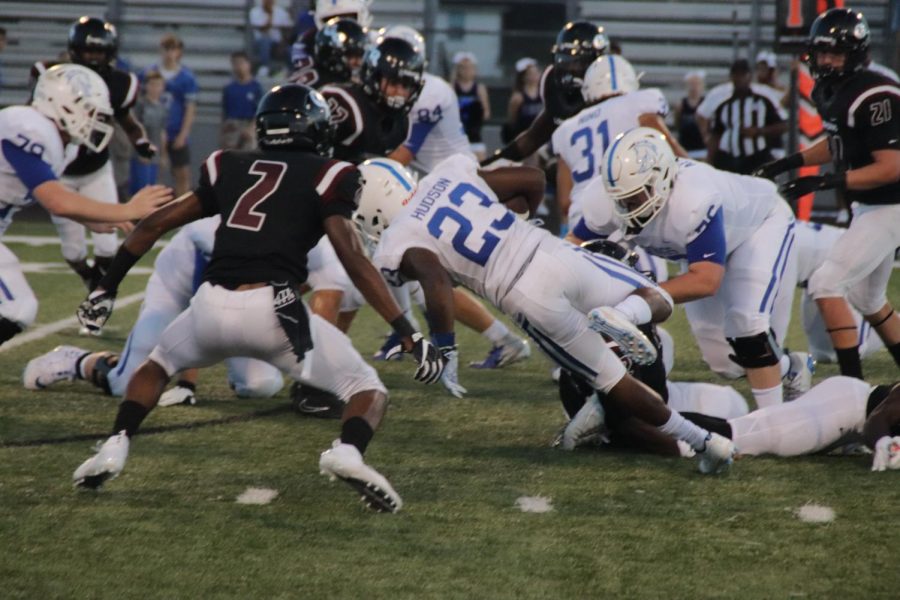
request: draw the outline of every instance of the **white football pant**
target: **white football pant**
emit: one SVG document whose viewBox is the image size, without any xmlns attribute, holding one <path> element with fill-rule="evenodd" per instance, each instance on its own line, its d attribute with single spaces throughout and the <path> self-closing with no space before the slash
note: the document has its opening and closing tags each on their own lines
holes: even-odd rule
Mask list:
<svg viewBox="0 0 900 600">
<path fill-rule="evenodd" d="M 118 195 L 114 179 L 111 162 L 107 161 L 105 165 L 95 172 L 77 176 L 63 176 L 60 181 L 70 189 L 98 202 L 113 204 L 118 204 Z M 60 237 L 63 257 L 70 262 L 78 262 L 87 258 L 86 227 L 78 222 L 62 217 L 50 215 Z M 103 234 L 92 232 L 95 256 L 108 257 L 114 256 L 118 247 L 117 233 Z"/>
</svg>

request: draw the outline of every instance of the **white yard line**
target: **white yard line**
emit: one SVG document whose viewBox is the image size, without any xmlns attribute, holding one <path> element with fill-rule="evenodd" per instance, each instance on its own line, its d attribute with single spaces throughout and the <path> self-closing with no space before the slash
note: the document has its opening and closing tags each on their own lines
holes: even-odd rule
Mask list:
<svg viewBox="0 0 900 600">
<path fill-rule="evenodd" d="M 56 274 L 75 275 L 67 264 L 60 262 L 22 262 L 20 265 L 24 273 Z M 129 270 L 129 274 L 142 275 L 148 275 L 153 272 L 153 268 L 149 267 L 134 267 Z"/>
<path fill-rule="evenodd" d="M 17 336 L 0 346 L 0 353 L 6 352 L 10 350 L 25 344 L 42 339 L 53 334 L 69 328 L 78 326 L 78 322 L 77 318 L 73 316 L 27 330 L 22 334 Z M 115 304 L 116 308 L 120 309 L 143 300 L 144 293 L 140 292 L 118 299 Z"/>
<path fill-rule="evenodd" d="M 1 241 L 5 244 L 22 244 L 34 247 L 60 245 L 60 237 L 49 235 L 48 236 L 32 235 L 3 235 Z M 155 248 L 163 248 L 168 242 L 168 240 L 159 240 L 154 245 Z M 94 241 L 88 237 L 87 244 L 92 246 Z"/>
</svg>

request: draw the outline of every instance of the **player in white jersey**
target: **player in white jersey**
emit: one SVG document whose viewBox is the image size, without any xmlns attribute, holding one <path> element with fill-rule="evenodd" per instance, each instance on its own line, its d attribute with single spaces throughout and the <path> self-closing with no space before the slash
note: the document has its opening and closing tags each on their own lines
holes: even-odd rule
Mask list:
<svg viewBox="0 0 900 600">
<path fill-rule="evenodd" d="M 817 362 L 835 363 L 837 359 L 829 334 L 819 311 L 807 288 L 808 281 L 815 271 L 824 264 L 829 253 L 846 230 L 841 228 L 819 223 L 798 222 L 796 233 L 796 245 L 798 269 L 798 286 L 802 288 L 801 305 L 801 313 L 810 353 Z M 862 359 L 884 348 L 884 343 L 858 310 L 853 307 L 859 293 L 865 295 L 866 289 L 863 284 L 857 284 L 848 292 L 848 299 L 859 333 L 859 352 Z M 893 268 L 889 262 L 883 268 Z"/>
<path fill-rule="evenodd" d="M 113 224 L 140 218 L 171 199 L 171 190 L 162 186 L 151 187 L 136 195 L 130 203 L 122 205 L 103 204 L 85 197 L 65 187 L 59 180 L 67 162 L 75 154 L 66 150 L 66 144 L 84 145 L 94 150 L 103 150 L 111 138 L 113 128 L 103 121 L 112 115 L 106 84 L 97 74 L 83 66 L 67 64 L 50 68 L 38 78 L 31 106 L 13 106 L 0 111 L 0 235 L 8 227 L 15 211 L 36 201 L 54 215 L 67 217 L 90 225 L 98 231 L 113 231 Z M 37 300 L 24 278 L 18 259 L 0 243 L 0 345 L 34 322 L 37 311 Z"/>
<path fill-rule="evenodd" d="M 783 399 L 782 376 L 790 371 L 792 359 L 784 356 L 780 345 L 787 331 L 796 277 L 796 257 L 793 251 L 794 215 L 770 181 L 723 172 L 688 159 L 677 159 L 661 134 L 650 128 L 636 128 L 615 139 L 604 158 L 604 174 L 585 191 L 584 216 L 571 233 L 574 239 L 592 239 L 620 230 L 650 253 L 673 261 L 687 261 L 687 271 L 661 284 L 678 303 L 685 303 L 691 324 L 705 361 L 717 371 L 731 368 L 724 360 L 730 346 L 733 350 L 732 360 L 744 368 L 759 407 L 780 403 Z"/>
<path fill-rule="evenodd" d="M 406 206 L 384 204 L 378 192 L 379 182 L 367 179 L 358 210 L 369 233 L 382 235 L 373 260 L 390 283 L 397 285 L 416 279 L 423 287 L 437 343 L 449 360 L 444 385 L 458 385 L 452 365 L 455 354 L 452 284 L 460 284 L 486 299 L 515 320 L 552 359 L 580 375 L 622 409 L 639 415 L 668 435 L 685 440 L 701 453 L 701 472 L 715 473 L 730 465 L 732 448 L 720 437 L 688 424 L 681 416 L 667 408 L 658 395 L 626 373 L 624 366 L 596 332 L 608 333 L 634 361 L 647 362 L 656 358 L 652 345 L 635 325 L 665 319 L 672 310 L 667 294 L 646 277 L 616 261 L 582 250 L 516 217 L 516 213 L 532 213 L 543 197 L 544 179 L 541 171 L 525 167 L 479 171 L 477 163 L 460 154 L 443 161 L 423 180 Z"/>
<path fill-rule="evenodd" d="M 149 355 L 167 326 L 186 308 L 202 280 L 203 271 L 212 255 L 215 231 L 222 219 L 216 216 L 191 223 L 182 228 L 159 254 L 148 282 L 140 313 L 121 353 L 93 352 L 71 346 L 61 346 L 30 361 L 25 368 L 23 379 L 26 389 L 34 390 L 43 389 L 59 381 L 86 380 L 113 396 L 122 397 L 132 374 Z M 281 389 L 284 380 L 277 368 L 262 361 L 248 358 L 231 358 L 226 360 L 229 384 L 239 397 L 270 397 Z M 183 378 L 160 398 L 160 406 L 188 403 L 194 404 L 194 382 Z"/>
<path fill-rule="evenodd" d="M 621 133 L 638 126 L 645 126 L 657 129 L 664 135 L 678 156 L 687 157 L 687 153 L 667 128 L 664 119 L 670 110 L 667 100 L 658 88 L 639 89 L 639 79 L 630 63 L 619 55 L 609 54 L 596 59 L 585 73 L 582 94 L 587 105 L 582 111 L 562 123 L 552 135 L 552 149 L 559 157 L 557 172 L 557 198 L 561 208 L 561 217 L 573 227 L 581 217 L 581 194 L 589 181 L 601 173 L 603 156 L 611 141 Z"/>
</svg>

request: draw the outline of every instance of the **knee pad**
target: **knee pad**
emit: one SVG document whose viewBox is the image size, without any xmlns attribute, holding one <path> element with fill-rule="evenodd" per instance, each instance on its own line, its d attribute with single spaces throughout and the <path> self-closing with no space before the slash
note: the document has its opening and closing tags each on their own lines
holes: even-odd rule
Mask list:
<svg viewBox="0 0 900 600">
<path fill-rule="evenodd" d="M 237 380 L 229 377 L 229 384 L 232 389 L 239 398 L 270 398 L 279 392 L 283 386 L 283 380 L 280 375 L 276 377 L 252 377 L 242 380 Z"/>
<path fill-rule="evenodd" d="M 93 385 L 101 390 L 108 395 L 112 395 L 108 378 L 109 372 L 117 366 L 119 359 L 119 355 L 110 353 L 104 353 L 97 360 L 94 365 L 90 380 Z"/>
<path fill-rule="evenodd" d="M 752 336 L 732 338 L 727 338 L 735 353 L 729 357 L 733 361 L 745 369 L 767 367 L 779 364 L 782 354 L 781 348 L 774 336 L 773 332 L 769 330 Z"/>
<path fill-rule="evenodd" d="M 17 322 L 0 316 L 0 346 L 4 343 L 22 331 L 23 327 Z"/>
</svg>

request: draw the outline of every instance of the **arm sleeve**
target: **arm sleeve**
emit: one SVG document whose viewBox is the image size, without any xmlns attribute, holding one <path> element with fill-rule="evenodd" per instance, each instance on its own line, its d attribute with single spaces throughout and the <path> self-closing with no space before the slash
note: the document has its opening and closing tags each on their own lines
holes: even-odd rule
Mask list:
<svg viewBox="0 0 900 600">
<path fill-rule="evenodd" d="M 686 255 L 689 263 L 702 262 L 713 262 L 720 265 L 724 265 L 727 251 L 722 207 L 718 207 L 712 217 L 700 224 L 695 231 L 696 235 L 686 246 Z"/>
<path fill-rule="evenodd" d="M 584 218 L 581 218 L 571 231 L 572 234 L 583 241 L 590 241 L 598 239 L 604 239 L 608 236 L 592 231 L 588 226 Z"/>
<path fill-rule="evenodd" d="M 184 91 L 185 103 L 191 103 L 196 102 L 199 89 L 196 79 L 192 73 L 189 73 L 185 80 Z"/>
<path fill-rule="evenodd" d="M 860 105 L 854 113 L 855 125 L 863 140 L 863 146 L 870 150 L 900 149 L 900 96 L 898 92 L 875 95 Z"/>
<path fill-rule="evenodd" d="M 330 216 L 342 216 L 349 219 L 358 206 L 358 199 L 362 189 L 362 177 L 358 169 L 350 163 L 341 161 L 329 161 L 322 168 L 316 179 L 316 191 L 319 196 L 321 212 L 324 219 Z"/>
<path fill-rule="evenodd" d="M 30 193 L 41 184 L 58 179 L 51 166 L 38 155 L 27 152 L 22 148 L 16 145 L 9 140 L 3 139 L 0 145 L 4 157 Z"/>
<path fill-rule="evenodd" d="M 412 152 L 413 156 L 417 154 L 421 148 L 428 135 L 435 126 L 437 122 L 429 121 L 417 121 L 411 126 L 409 135 L 403 145 Z"/>
</svg>

